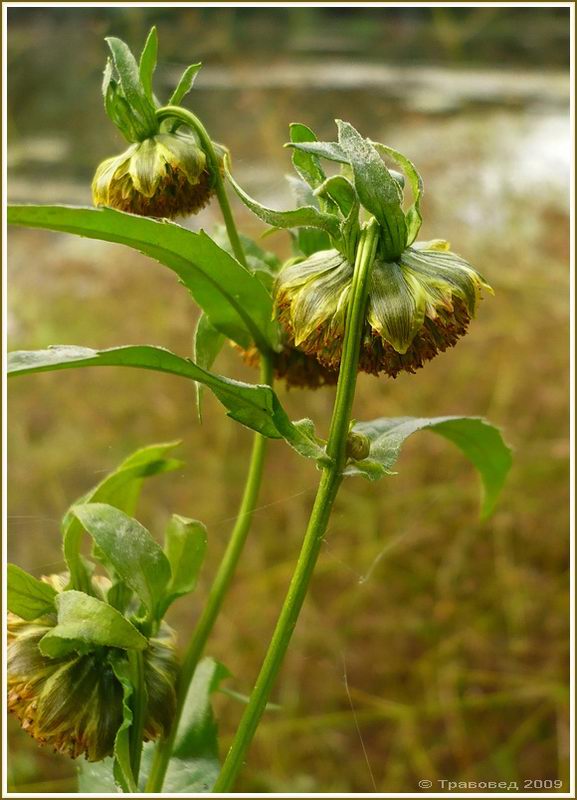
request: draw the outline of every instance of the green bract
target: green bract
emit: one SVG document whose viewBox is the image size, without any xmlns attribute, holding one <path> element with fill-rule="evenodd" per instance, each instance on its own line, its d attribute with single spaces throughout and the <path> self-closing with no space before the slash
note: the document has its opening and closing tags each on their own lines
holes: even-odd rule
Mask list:
<svg viewBox="0 0 577 800">
<path fill-rule="evenodd" d="M 9 711 L 19 719 L 24 729 L 38 741 L 74 758 L 84 754 L 88 761 L 98 761 L 113 753 L 116 736 L 123 719 L 123 690 L 116 677 L 113 662 L 127 658 L 122 649 L 142 649 L 144 660 L 144 677 L 148 700 L 144 731 L 145 739 L 155 739 L 167 732 L 175 710 L 175 685 L 177 670 L 174 635 L 164 622 L 155 636 L 147 640 L 117 611 L 106 603 L 81 592 L 63 590 L 68 576 L 53 575 L 42 579 L 44 584 L 55 589 L 58 613 L 48 613 L 34 620 L 24 620 L 13 614 L 9 614 L 7 675 Z M 110 588 L 110 580 L 95 579 L 95 591 L 104 592 Z M 67 642 L 71 646 L 53 647 L 58 641 Z"/>
<path fill-rule="evenodd" d="M 376 375 L 383 371 L 394 378 L 402 370 L 413 372 L 427 361 L 454 344 L 466 332 L 469 321 L 475 314 L 482 288 L 491 289 L 482 277 L 464 260 L 450 251 L 448 243 L 435 241 L 416 244 L 406 249 L 396 261 L 375 260 L 371 273 L 366 322 L 360 359 L 360 369 Z M 340 364 L 345 325 L 345 317 L 353 279 L 353 266 L 337 249 L 320 252 L 284 268 L 277 279 L 276 304 L 278 318 L 296 347 L 315 358 L 328 369 L 337 372 Z"/>
<path fill-rule="evenodd" d="M 196 213 L 208 203 L 214 192 L 214 176 L 211 172 L 211 166 L 195 131 L 183 132 L 177 129 L 182 122 L 167 119 L 161 122 L 156 112 L 160 105 L 152 91 L 152 77 L 156 64 L 157 42 L 156 29 L 152 28 L 138 64 L 127 45 L 119 39 L 112 37 L 107 40 L 112 56 L 104 71 L 103 92 L 106 112 L 131 145 L 126 151 L 101 163 L 97 169 L 92 185 L 93 199 L 96 206 L 108 206 L 140 215 L 173 218 L 180 215 Z M 187 68 L 169 102 L 173 105 L 180 103 L 192 86 L 201 64 L 195 64 Z M 220 169 L 225 149 L 214 145 Z"/>
</svg>

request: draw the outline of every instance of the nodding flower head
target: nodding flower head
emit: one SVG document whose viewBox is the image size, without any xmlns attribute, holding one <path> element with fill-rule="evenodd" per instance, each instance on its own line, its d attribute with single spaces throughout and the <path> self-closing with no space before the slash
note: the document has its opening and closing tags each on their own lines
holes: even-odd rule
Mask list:
<svg viewBox="0 0 577 800">
<path fill-rule="evenodd" d="M 106 113 L 131 145 L 122 154 L 104 160 L 97 169 L 92 184 L 93 201 L 96 206 L 107 206 L 139 215 L 170 218 L 197 213 L 209 202 L 214 193 L 215 170 L 223 171 L 224 148 L 213 143 L 218 165 L 213 165 L 202 146 L 196 131 L 183 126 L 183 120 L 168 116 L 161 118 L 157 112 L 161 105 L 151 89 L 157 45 L 156 31 L 153 27 L 144 48 L 139 66 L 126 44 L 113 36 L 107 40 L 112 54 L 104 72 L 103 91 Z M 201 65 L 195 64 L 187 68 L 169 102 L 171 108 L 177 106 L 192 87 L 196 75 Z"/>
<path fill-rule="evenodd" d="M 439 353 L 454 345 L 465 333 L 479 301 L 482 288 L 490 289 L 481 276 L 464 260 L 450 251 L 447 243 L 436 241 L 417 244 L 406 249 L 396 261 L 375 260 L 372 270 L 365 327 L 360 358 L 360 370 L 377 375 L 382 371 L 394 378 L 401 371 L 414 372 Z M 275 302 L 279 321 L 288 334 L 293 346 L 316 359 L 329 370 L 338 370 L 341 358 L 347 305 L 352 285 L 353 266 L 337 249 L 315 253 L 307 259 L 290 265 L 281 272 L 277 280 Z"/>
<path fill-rule="evenodd" d="M 209 202 L 214 192 L 214 182 L 207 165 L 207 158 L 201 147 L 195 134 L 178 131 L 159 134 L 133 144 L 123 154 L 105 160 L 98 167 L 92 183 L 93 202 L 97 206 L 107 206 L 144 216 L 173 218 L 178 216 L 197 213 Z M 221 158 L 224 151 L 219 148 Z"/>
<path fill-rule="evenodd" d="M 81 653 L 73 651 L 63 657 L 51 658 L 42 654 L 38 643 L 57 623 L 56 614 L 48 614 L 33 621 L 25 621 L 10 612 L 8 620 L 7 682 L 8 686 L 8 710 L 18 718 L 23 729 L 40 743 L 51 747 L 56 751 L 74 758 L 84 754 L 88 761 L 98 761 L 112 754 L 116 735 L 123 718 L 123 689 L 114 672 L 111 660 L 121 652 L 116 648 L 99 647 L 91 652 Z M 148 648 L 144 652 L 144 670 L 148 701 L 148 708 L 144 731 L 145 740 L 157 739 L 167 733 L 175 712 L 176 697 L 174 688 L 177 674 L 174 634 L 166 624 L 162 623 L 158 634 L 149 640 Z M 67 582 L 64 576 L 54 575 L 42 579 L 61 592 Z"/>
<path fill-rule="evenodd" d="M 371 216 L 378 234 L 369 281 L 368 301 L 358 368 L 374 375 L 383 372 L 393 377 L 402 371 L 412 372 L 459 340 L 474 315 L 483 289 L 491 290 L 480 274 L 461 257 L 451 252 L 446 241 L 415 242 L 422 222 L 420 203 L 423 190 L 422 179 L 412 162 L 396 150 L 362 137 L 349 123 L 337 121 L 338 142 L 319 142 L 312 130 L 301 124 L 292 125 L 290 146 L 293 150 L 293 164 L 300 178 L 291 180 L 296 189 L 298 208 L 288 211 L 276 211 L 259 204 L 231 179 L 238 196 L 257 216 L 275 228 L 289 228 L 296 248 L 295 257 L 286 263 L 276 277 L 274 289 L 276 315 L 284 331 L 286 347 L 306 354 L 334 377 L 340 368 L 345 326 L 362 223 L 361 208 Z M 321 165 L 322 158 L 340 165 L 340 173 L 327 177 Z M 402 174 L 386 165 L 384 159 L 392 161 Z M 411 190 L 411 204 L 405 201 L 406 188 Z"/>
</svg>

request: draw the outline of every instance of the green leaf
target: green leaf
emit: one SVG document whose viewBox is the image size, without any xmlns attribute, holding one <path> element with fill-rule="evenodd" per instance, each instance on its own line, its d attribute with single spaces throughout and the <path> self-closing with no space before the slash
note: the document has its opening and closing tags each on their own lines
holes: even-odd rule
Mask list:
<svg viewBox="0 0 577 800">
<path fill-rule="evenodd" d="M 292 162 L 295 169 L 302 179 L 314 189 L 323 183 L 325 179 L 325 174 L 316 155 L 294 148 L 292 156 Z M 316 142 L 317 138 L 314 132 L 307 126 L 301 123 L 291 123 L 289 127 L 291 144 L 306 142 Z"/>
<path fill-rule="evenodd" d="M 33 620 L 44 615 L 55 611 L 54 599 L 57 593 L 50 585 L 37 579 L 14 564 L 7 564 L 7 606 L 9 611 L 26 620 Z"/>
<path fill-rule="evenodd" d="M 413 203 L 406 213 L 407 232 L 408 236 L 407 241 L 407 246 L 412 244 L 416 238 L 420 229 L 422 222 L 422 218 L 420 210 L 420 201 L 423 191 L 423 183 L 421 177 L 413 163 L 401 153 L 383 144 L 375 142 L 371 142 L 377 150 L 377 151 L 386 155 L 398 164 L 404 171 L 408 178 L 413 196 Z"/>
<path fill-rule="evenodd" d="M 253 239 L 243 234 L 239 234 L 241 243 L 250 271 L 256 275 L 270 293 L 275 279 L 282 266 L 281 260 L 272 252 L 264 249 Z M 215 242 L 223 249 L 233 255 L 233 251 L 224 225 L 220 225 L 215 227 L 212 235 Z"/>
<path fill-rule="evenodd" d="M 162 615 L 174 600 L 190 592 L 195 588 L 200 570 L 205 556 L 207 544 L 207 535 L 206 528 L 202 522 L 177 515 L 173 515 L 166 529 L 164 550 L 171 569 L 171 577 L 165 591 L 166 596 L 162 608 Z"/>
<path fill-rule="evenodd" d="M 111 657 L 110 662 L 115 675 L 123 688 L 123 720 L 116 734 L 114 748 L 114 755 L 112 769 L 115 783 L 125 792 L 136 792 L 137 788 L 132 770 L 130 754 L 130 729 L 133 722 L 132 697 L 134 692 L 130 665 L 128 659 L 120 657 Z"/>
<path fill-rule="evenodd" d="M 8 212 L 9 223 L 72 233 L 82 236 L 127 245 L 155 259 L 174 271 L 206 314 L 214 327 L 246 349 L 253 343 L 263 351 L 278 347 L 279 325 L 273 318 L 272 298 L 259 279 L 221 248 L 203 232 L 195 233 L 169 221 L 146 218 L 107 208 L 96 209 L 77 207 L 31 206 L 12 206 Z"/>
<path fill-rule="evenodd" d="M 72 511 L 106 557 L 116 572 L 122 579 L 138 596 L 148 610 L 150 618 L 158 618 L 159 605 L 162 601 L 166 587 L 170 579 L 170 565 L 160 546 L 146 529 L 136 520 L 110 505 L 93 502 L 89 504 L 74 506 Z"/>
<path fill-rule="evenodd" d="M 152 80 L 157 61 L 158 43 L 157 29 L 154 25 L 150 31 L 141 54 L 139 64 L 139 78 L 145 94 L 149 101 L 154 107 L 154 98 L 152 84 Z"/>
<path fill-rule="evenodd" d="M 12 375 L 87 366 L 131 366 L 171 373 L 199 381 L 208 386 L 228 410 L 228 415 L 250 428 L 270 438 L 283 438 L 298 452 L 309 458 L 327 459 L 323 449 L 310 434 L 309 430 L 300 423 L 292 424 L 274 391 L 268 386 L 247 384 L 221 377 L 205 371 L 188 359 L 184 359 L 164 349 L 150 346 L 130 346 L 100 351 L 70 346 L 60 346 L 41 351 L 18 351 L 10 354 L 8 361 L 8 373 Z"/>
<path fill-rule="evenodd" d="M 389 172 L 376 149 L 369 140 L 365 139 L 348 123 L 338 120 L 339 144 L 345 152 L 353 171 L 355 186 L 360 202 L 377 220 L 381 227 L 380 248 L 386 260 L 393 260 L 399 256 L 405 248 L 407 241 L 407 228 L 402 207 L 402 194 L 400 188 Z"/>
<path fill-rule="evenodd" d="M 295 140 L 285 144 L 285 146 L 310 155 L 323 158 L 339 163 L 349 164 L 349 157 L 341 145 L 335 142 L 303 141 L 298 142 Z"/>
<path fill-rule="evenodd" d="M 128 46 L 121 40 L 115 37 L 107 37 L 106 41 L 111 51 L 113 62 L 117 72 L 124 96 L 129 105 L 131 110 L 137 118 L 140 126 L 140 138 L 146 138 L 157 132 L 159 126 L 156 117 L 154 105 L 148 97 L 144 87 L 141 82 L 138 66 Z"/>
<path fill-rule="evenodd" d="M 192 88 L 197 75 L 202 65 L 199 61 L 199 63 L 193 64 L 187 67 L 181 77 L 178 84 L 169 101 L 168 105 L 179 105 Z"/>
<path fill-rule="evenodd" d="M 487 518 L 493 511 L 512 463 L 511 450 L 505 443 L 499 430 L 481 417 L 448 417 L 431 418 L 383 418 L 356 424 L 352 430 L 367 436 L 371 443 L 370 457 L 364 460 L 351 462 L 343 473 L 347 475 L 360 475 L 373 481 L 387 474 L 391 474 L 391 469 L 399 456 L 402 445 L 409 436 L 420 430 L 429 429 L 454 443 L 479 471 L 483 486 L 482 519 Z"/>
<path fill-rule="evenodd" d="M 89 650 L 101 646 L 142 650 L 147 647 L 147 640 L 129 621 L 110 605 L 82 592 L 71 590 L 57 594 L 55 601 L 58 612 L 58 624 L 47 633 L 39 642 L 39 649 L 43 655 L 54 658 L 67 654 L 72 650 Z"/>
<path fill-rule="evenodd" d="M 244 191 L 229 174 L 228 179 L 241 200 L 254 214 L 269 225 L 279 228 L 287 228 L 308 227 L 317 228 L 326 232 L 333 237 L 338 236 L 339 226 L 337 217 L 320 211 L 312 206 L 305 206 L 297 209 L 285 211 L 278 211 L 262 206 Z"/>
<path fill-rule="evenodd" d="M 193 358 L 196 364 L 201 368 L 206 370 L 210 370 L 216 358 L 224 345 L 226 338 L 217 330 L 212 325 L 204 313 L 200 313 L 194 334 L 193 345 Z M 202 406 L 203 384 L 197 380 L 195 384 L 197 409 L 199 421 L 202 421 Z"/>
<path fill-rule="evenodd" d="M 167 454 L 179 444 L 179 441 L 152 445 L 139 449 L 122 462 L 116 469 L 108 475 L 95 487 L 78 499 L 73 505 L 77 505 L 92 502 L 105 502 L 131 515 L 135 513 L 138 499 L 144 478 L 179 468 L 184 464 L 180 460 L 167 458 Z M 71 574 L 71 588 L 78 588 L 92 594 L 92 585 L 89 574 L 80 555 L 80 547 L 83 531 L 81 525 L 70 508 L 62 521 L 63 545 L 64 555 Z"/>
</svg>

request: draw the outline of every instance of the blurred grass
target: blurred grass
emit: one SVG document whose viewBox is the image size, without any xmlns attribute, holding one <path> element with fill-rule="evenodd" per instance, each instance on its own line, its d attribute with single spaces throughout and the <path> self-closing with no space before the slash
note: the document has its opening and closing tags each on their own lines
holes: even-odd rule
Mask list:
<svg viewBox="0 0 577 800">
<path fill-rule="evenodd" d="M 392 381 L 361 376 L 355 410 L 358 420 L 383 415 L 482 414 L 501 426 L 515 450 L 514 468 L 494 518 L 478 523 L 478 484 L 473 470 L 447 444 L 424 432 L 408 442 L 396 476 L 375 485 L 350 480 L 343 485 L 310 594 L 274 697 L 283 709 L 266 714 L 238 789 L 248 792 L 412 792 L 420 779 L 483 780 L 568 779 L 568 219 L 563 158 L 568 123 L 564 111 L 501 107 L 432 115 L 410 109 L 390 115 L 386 91 L 316 92 L 301 86 L 283 91 L 240 91 L 233 107 L 243 113 L 232 126 L 222 95 L 197 95 L 210 127 L 232 148 L 237 172 L 248 190 L 271 202 L 286 202 L 283 178 L 290 160 L 281 147 L 290 119 L 322 124 L 322 135 L 332 136 L 332 117 L 350 118 L 364 133 L 400 148 L 420 166 L 426 182 L 424 238 L 444 237 L 487 276 L 497 295 L 484 301 L 466 339 L 417 374 Z M 9 396 L 9 558 L 38 575 L 61 570 L 59 519 L 70 503 L 137 446 L 182 436 L 186 470 L 148 483 L 138 518 L 159 535 L 171 512 L 201 518 L 209 527 L 209 555 L 198 594 L 176 606 L 172 618 L 183 642 L 195 619 L 232 525 L 247 462 L 252 434 L 228 420 L 215 400 L 207 396 L 204 425 L 196 423 L 193 387 L 168 376 L 112 369 L 43 375 L 12 381 Z M 150 341 L 187 355 L 197 311 L 167 270 L 123 248 L 43 232 L 14 229 L 9 240 L 9 329 L 12 349 L 71 343 L 99 347 Z M 280 443 L 271 443 L 260 508 L 235 582 L 208 649 L 232 671 L 231 688 L 249 694 L 283 598 L 316 487 L 319 473 Z M 14 791 L 73 791 L 73 763 L 43 751 L 11 724 L 10 786 Z M 89 164 L 107 153 L 115 137 L 100 117 L 90 136 L 105 141 L 62 168 L 65 179 L 74 178 L 74 199 L 88 203 Z M 326 432 L 333 392 L 291 393 L 278 389 L 292 417 L 312 416 Z M 238 702 L 222 694 L 216 702 L 225 751 L 243 709 Z M 215 365 L 220 372 L 248 380 L 257 378 L 228 349 Z M 47 168 L 33 163 L 14 173 L 33 199 Z M 51 167 L 50 202 L 68 201 L 70 188 Z M 209 227 L 219 219 L 213 207 L 192 224 Z M 255 234 L 262 229 L 240 208 L 244 228 Z M 289 251 L 281 236 L 267 240 L 283 256 Z M 90 89 L 97 99 L 98 70 L 92 67 Z M 14 73 L 22 85 L 29 69 L 20 63 Z M 91 120 L 101 109 L 91 100 Z"/>
</svg>

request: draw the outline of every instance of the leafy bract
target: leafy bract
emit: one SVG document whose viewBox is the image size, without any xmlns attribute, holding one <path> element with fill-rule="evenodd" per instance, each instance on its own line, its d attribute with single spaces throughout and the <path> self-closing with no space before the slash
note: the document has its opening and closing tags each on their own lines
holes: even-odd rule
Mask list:
<svg viewBox="0 0 577 800">
<path fill-rule="evenodd" d="M 91 650 L 102 646 L 129 649 L 144 650 L 147 645 L 147 640 L 126 618 L 110 605 L 82 592 L 72 590 L 59 593 L 55 599 L 58 615 L 58 624 L 42 637 L 39 643 L 39 648 L 43 655 L 51 657 L 60 657 L 74 650 Z"/>
<path fill-rule="evenodd" d="M 216 375 L 203 370 L 191 361 L 180 357 L 162 348 L 144 345 L 122 347 L 99 351 L 80 347 L 60 346 L 40 351 L 17 351 L 9 355 L 8 373 L 13 375 L 86 366 L 128 366 L 156 370 L 182 376 L 202 383 L 209 387 L 227 409 L 230 416 L 250 428 L 270 438 L 283 438 L 298 452 L 307 457 L 326 459 L 323 449 L 302 425 L 290 421 L 275 393 L 269 386 L 246 384 Z"/>
<path fill-rule="evenodd" d="M 162 607 L 162 614 L 174 600 L 190 592 L 195 588 L 200 570 L 205 556 L 207 544 L 207 535 L 206 528 L 200 521 L 187 518 L 177 515 L 173 515 L 166 529 L 164 551 L 171 568 L 171 576 L 165 591 L 165 597 Z"/>
<path fill-rule="evenodd" d="M 156 542 L 147 529 L 136 520 L 110 505 L 92 502 L 88 504 L 73 506 L 72 511 L 114 569 L 116 574 L 136 593 L 146 608 L 150 619 L 160 618 L 160 612 L 171 573 L 170 565 L 160 545 Z"/>
<path fill-rule="evenodd" d="M 399 256 L 405 248 L 407 241 L 407 228 L 402 205 L 402 193 L 397 183 L 390 174 L 377 151 L 370 141 L 364 138 L 348 123 L 338 120 L 339 144 L 346 154 L 353 171 L 355 187 L 361 204 L 376 218 L 381 228 L 380 248 L 386 260 L 393 260 Z"/>
<path fill-rule="evenodd" d="M 415 432 L 428 429 L 453 442 L 479 471 L 483 487 L 481 518 L 487 518 L 493 511 L 512 463 L 511 450 L 505 443 L 499 430 L 482 418 L 449 416 L 433 418 L 413 418 L 409 417 L 383 418 L 356 424 L 352 430 L 368 437 L 371 443 L 370 456 L 362 461 L 351 461 L 344 470 L 345 475 L 360 475 L 371 480 L 375 480 L 391 472 L 405 440 Z"/>
<path fill-rule="evenodd" d="M 126 658 L 111 656 L 110 663 L 115 675 L 122 687 L 123 695 L 122 709 L 123 715 L 122 722 L 115 736 L 114 753 L 112 764 L 112 772 L 115 783 L 125 792 L 135 792 L 137 788 L 134 775 L 132 769 L 130 753 L 130 731 L 133 721 L 132 699 L 134 694 L 133 679 L 129 662 Z"/>
<path fill-rule="evenodd" d="M 198 319 L 194 334 L 193 343 L 193 358 L 196 364 L 201 368 L 206 370 L 210 370 L 215 360 L 225 343 L 226 339 L 210 322 L 205 314 L 202 312 Z M 197 407 L 199 420 L 202 420 L 202 410 L 203 384 L 196 380 L 195 384 Z"/>
<path fill-rule="evenodd" d="M 231 255 L 221 248 L 204 232 L 195 233 L 167 220 L 151 219 L 107 208 L 96 209 L 80 207 L 23 205 L 9 207 L 8 223 L 71 233 L 86 237 L 127 245 L 153 258 L 173 270 L 205 313 L 214 327 L 245 348 L 253 344 L 263 351 L 278 348 L 278 324 L 274 321 L 271 296 L 256 276 L 243 266 Z"/>
<path fill-rule="evenodd" d="M 268 224 L 277 228 L 285 228 L 308 227 L 317 228 L 324 231 L 333 237 L 337 237 L 339 233 L 339 223 L 336 216 L 321 211 L 313 206 L 304 206 L 293 210 L 283 211 L 277 211 L 261 205 L 247 194 L 229 173 L 229 181 L 242 201 L 255 215 Z"/>
<path fill-rule="evenodd" d="M 9 611 L 26 620 L 33 620 L 45 614 L 56 611 L 54 601 L 56 595 L 55 588 L 46 583 L 37 579 L 14 564 L 7 564 L 7 606 Z"/>
<path fill-rule="evenodd" d="M 168 105 L 179 105 L 192 88 L 197 75 L 202 65 L 199 61 L 198 63 L 187 66 L 181 77 L 178 84 L 169 100 Z"/>
<path fill-rule="evenodd" d="M 158 48 L 158 39 L 156 27 L 154 25 L 150 31 L 141 54 L 139 62 L 139 77 L 146 96 L 150 102 L 154 105 L 154 98 L 152 84 L 153 73 L 156 67 Z"/>
</svg>

